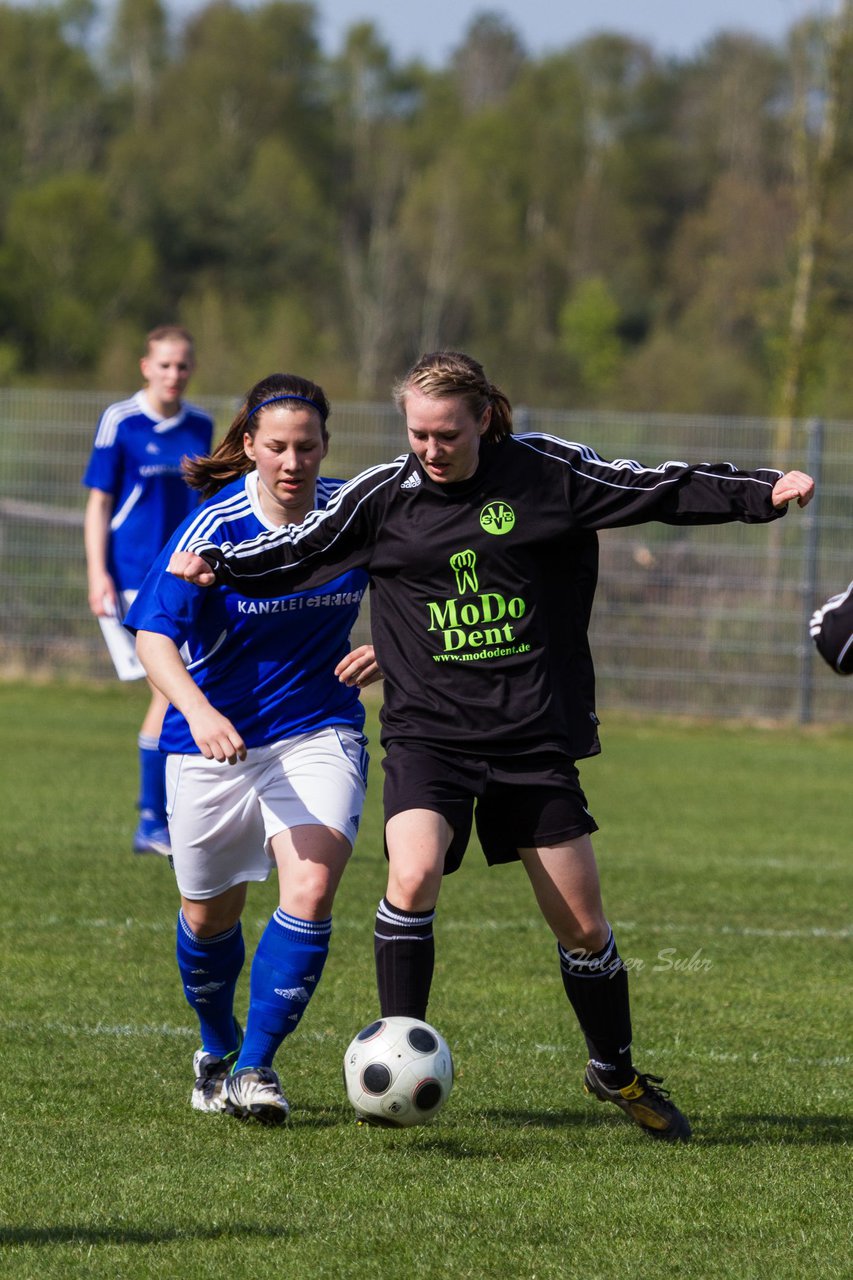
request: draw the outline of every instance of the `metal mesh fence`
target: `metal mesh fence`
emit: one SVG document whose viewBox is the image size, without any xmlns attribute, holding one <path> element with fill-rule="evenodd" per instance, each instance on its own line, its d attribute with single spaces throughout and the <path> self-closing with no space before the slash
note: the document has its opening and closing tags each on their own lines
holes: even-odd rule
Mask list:
<svg viewBox="0 0 853 1280">
<path fill-rule="evenodd" d="M 601 707 L 677 714 L 822 721 L 850 719 L 850 691 L 814 654 L 806 627 L 811 610 L 853 578 L 853 423 L 795 423 L 792 445 L 780 451 L 773 420 L 558 412 L 517 409 L 517 430 L 538 430 L 590 444 L 606 458 L 636 458 L 651 466 L 671 458 L 809 470 L 820 479 L 819 497 L 810 507 L 768 527 L 732 525 L 686 529 L 653 524 L 601 534 L 601 574 L 592 629 Z M 82 532 L 85 492 L 80 483 L 100 411 L 122 395 L 0 389 L 0 673 L 107 678 L 113 674 L 97 625 L 87 608 Z M 340 404 L 335 407 L 327 472 L 345 477 L 406 449 L 400 418 L 390 405 Z M 234 417 L 235 399 L 198 399 L 215 417 L 219 436 Z M 367 638 L 367 619 L 362 620 L 357 640 Z"/>
</svg>

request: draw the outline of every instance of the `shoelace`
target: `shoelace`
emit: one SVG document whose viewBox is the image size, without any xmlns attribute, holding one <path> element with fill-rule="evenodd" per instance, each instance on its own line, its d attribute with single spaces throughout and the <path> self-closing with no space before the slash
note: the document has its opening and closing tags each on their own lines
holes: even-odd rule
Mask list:
<svg viewBox="0 0 853 1280">
<path fill-rule="evenodd" d="M 661 1087 L 663 1083 L 663 1077 L 659 1077 L 651 1074 L 646 1075 L 638 1072 L 638 1079 L 644 1090 L 667 1103 L 671 1095 L 669 1090 Z"/>
<path fill-rule="evenodd" d="M 279 1090 L 277 1079 L 271 1070 L 267 1068 L 257 1068 L 255 1078 L 245 1082 L 247 1086 L 255 1090 L 266 1092 L 272 1091 L 278 1096 Z M 238 1091 L 241 1087 L 241 1081 L 237 1080 L 237 1085 Z"/>
</svg>

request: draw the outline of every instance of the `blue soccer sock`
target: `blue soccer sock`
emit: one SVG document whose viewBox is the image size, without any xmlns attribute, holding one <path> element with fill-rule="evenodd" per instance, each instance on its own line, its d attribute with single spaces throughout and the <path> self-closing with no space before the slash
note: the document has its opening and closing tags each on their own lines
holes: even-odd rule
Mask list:
<svg viewBox="0 0 853 1280">
<path fill-rule="evenodd" d="M 141 819 L 160 827 L 165 826 L 167 822 L 165 803 L 165 777 L 166 755 L 159 750 L 157 738 L 141 734 L 138 738 L 139 757 L 140 790 L 138 803 Z"/>
<path fill-rule="evenodd" d="M 251 968 L 250 1001 L 245 1037 L 234 1071 L 249 1067 L 270 1067 L 281 1043 L 297 1026 L 318 983 L 328 954 L 332 922 L 330 918 L 320 921 L 308 921 L 289 915 L 279 907 L 270 920 L 259 942 Z"/>
<path fill-rule="evenodd" d="M 198 1016 L 204 1052 L 224 1056 L 238 1047 L 238 1037 L 233 1011 L 235 988 L 244 962 L 245 950 L 240 921 L 226 932 L 209 938 L 200 938 L 193 933 L 180 910 L 178 917 L 176 956 L 186 999 Z"/>
</svg>

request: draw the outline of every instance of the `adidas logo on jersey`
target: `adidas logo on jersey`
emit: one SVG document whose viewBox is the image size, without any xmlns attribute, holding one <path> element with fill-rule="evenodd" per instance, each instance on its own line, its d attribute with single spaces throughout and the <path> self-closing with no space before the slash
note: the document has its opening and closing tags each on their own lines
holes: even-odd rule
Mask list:
<svg viewBox="0 0 853 1280">
<path fill-rule="evenodd" d="M 400 488 L 404 490 L 413 490 L 421 485 L 421 477 L 417 472 L 413 472 L 406 480 L 401 483 Z"/>
</svg>

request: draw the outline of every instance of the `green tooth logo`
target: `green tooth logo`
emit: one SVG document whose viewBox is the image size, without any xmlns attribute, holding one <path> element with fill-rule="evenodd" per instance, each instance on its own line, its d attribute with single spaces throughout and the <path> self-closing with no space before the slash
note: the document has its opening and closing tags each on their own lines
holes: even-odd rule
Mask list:
<svg viewBox="0 0 853 1280">
<path fill-rule="evenodd" d="M 477 558 L 475 551 L 467 549 L 451 555 L 448 562 L 455 576 L 456 596 L 427 602 L 428 629 L 443 647 L 433 655 L 435 661 L 471 661 L 512 656 L 530 651 L 530 644 L 517 634 L 527 611 L 527 604 L 521 596 L 506 597 L 501 592 L 483 590 L 476 570 Z"/>
<path fill-rule="evenodd" d="M 450 564 L 456 576 L 457 593 L 463 596 L 466 592 L 477 593 L 479 588 L 476 570 L 476 553 L 470 550 L 466 550 L 455 554 L 450 558 Z"/>
<path fill-rule="evenodd" d="M 480 513 L 480 524 L 483 530 L 493 535 L 502 535 L 511 531 L 516 521 L 515 513 L 509 504 L 501 500 L 497 500 L 487 504 Z"/>
</svg>

